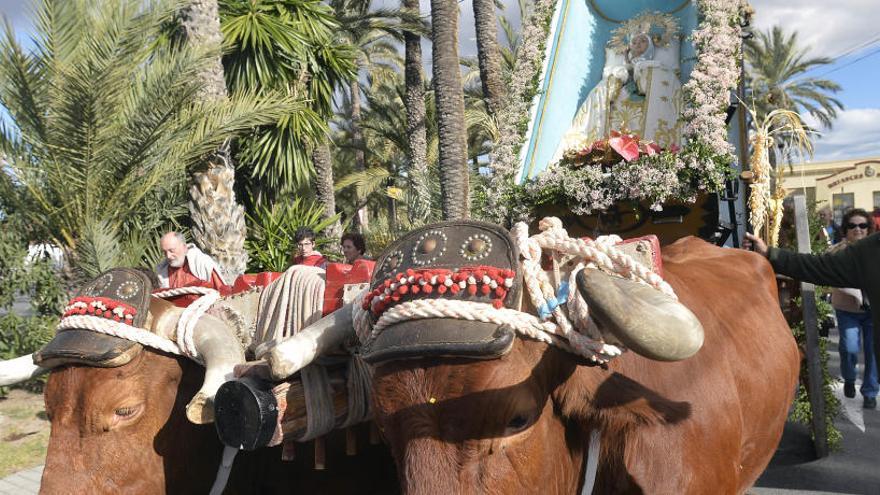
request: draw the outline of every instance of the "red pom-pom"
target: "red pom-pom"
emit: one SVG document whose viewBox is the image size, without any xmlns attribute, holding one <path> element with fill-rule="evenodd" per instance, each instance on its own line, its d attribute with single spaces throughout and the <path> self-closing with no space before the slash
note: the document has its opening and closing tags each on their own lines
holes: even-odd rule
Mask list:
<svg viewBox="0 0 880 495">
<path fill-rule="evenodd" d="M 467 289 L 468 294 L 472 296 L 476 294 L 477 290 L 477 289 L 476 285 L 469 285 L 468 284 Z"/>
<path fill-rule="evenodd" d="M 411 268 L 407 268 L 406 273 L 407 277 L 411 277 L 415 275 L 415 271 Z"/>
<path fill-rule="evenodd" d="M 407 285 L 403 285 L 399 287 L 398 286 L 397 292 L 401 295 L 405 295 L 409 292 L 409 288 Z"/>
<path fill-rule="evenodd" d="M 431 294 L 433 291 L 433 286 L 427 284 L 423 286 L 422 289 L 425 294 Z"/>
<path fill-rule="evenodd" d="M 446 279 L 446 275 L 442 274 L 441 274 L 437 276 L 437 282 L 440 286 L 441 285 L 445 284 Z"/>
<path fill-rule="evenodd" d="M 499 299 L 497 299 L 493 301 L 493 306 L 497 309 L 501 309 L 503 306 L 503 301 Z"/>
<path fill-rule="evenodd" d="M 411 293 L 414 295 L 419 294 L 421 291 L 421 287 L 418 285 L 413 285 L 411 288 Z"/>
<path fill-rule="evenodd" d="M 488 295 L 490 293 L 491 289 L 488 285 L 482 285 L 480 288 L 480 292 L 484 295 Z"/>
<path fill-rule="evenodd" d="M 389 278 L 385 280 L 383 286 L 384 284 L 384 287 L 388 288 L 391 286 L 392 282 L 390 278 Z"/>
<path fill-rule="evenodd" d="M 399 295 L 395 293 L 390 296 L 390 300 L 396 302 L 400 301 L 400 295 Z"/>
<path fill-rule="evenodd" d="M 475 270 L 473 273 L 475 278 L 478 280 L 482 280 L 482 279 L 485 275 L 485 271 L 483 270 Z"/>
<path fill-rule="evenodd" d="M 494 292 L 496 297 L 503 298 L 506 294 L 506 290 L 502 287 L 497 287 Z"/>
<path fill-rule="evenodd" d="M 449 287 L 449 289 L 453 295 L 458 293 L 460 290 L 460 286 L 456 284 L 453 284 L 453 285 Z"/>
<path fill-rule="evenodd" d="M 98 309 L 95 311 L 95 315 L 100 316 L 104 315 L 103 314 L 103 311 L 100 309 Z"/>
<path fill-rule="evenodd" d="M 513 270 L 507 269 L 503 272 L 505 278 L 511 278 L 515 276 L 515 272 Z"/>
<path fill-rule="evenodd" d="M 121 321 L 121 317 L 117 315 L 115 315 L 114 314 L 113 319 L 118 322 Z"/>
<path fill-rule="evenodd" d="M 448 288 L 444 285 L 438 285 L 437 290 L 439 294 L 445 294 L 446 291 L 447 293 Z"/>
</svg>

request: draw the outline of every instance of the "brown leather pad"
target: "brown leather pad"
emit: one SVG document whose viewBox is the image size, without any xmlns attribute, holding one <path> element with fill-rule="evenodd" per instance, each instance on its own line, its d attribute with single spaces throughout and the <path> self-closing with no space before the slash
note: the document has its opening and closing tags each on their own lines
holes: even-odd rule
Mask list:
<svg viewBox="0 0 880 495">
<path fill-rule="evenodd" d="M 360 351 L 364 360 L 372 364 L 390 360 L 426 357 L 467 357 L 477 359 L 492 359 L 500 357 L 510 351 L 515 337 L 514 332 L 509 328 L 490 323 L 435 318 L 406 321 L 384 329 L 375 339 L 367 343 Z"/>
<path fill-rule="evenodd" d="M 81 364 L 97 367 L 117 367 L 126 364 L 142 350 L 142 345 L 131 341 L 87 330 L 70 329 L 58 332 L 54 338 L 40 350 L 33 354 L 33 360 L 36 365 L 46 368 L 50 368 L 72 364 Z"/>
</svg>

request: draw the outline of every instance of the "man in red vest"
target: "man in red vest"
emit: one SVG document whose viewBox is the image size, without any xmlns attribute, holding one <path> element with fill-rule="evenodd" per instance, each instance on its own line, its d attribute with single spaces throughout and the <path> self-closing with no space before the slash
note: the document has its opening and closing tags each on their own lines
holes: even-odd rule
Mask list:
<svg viewBox="0 0 880 495">
<path fill-rule="evenodd" d="M 304 227 L 297 230 L 295 234 L 294 239 L 297 245 L 297 250 L 296 255 L 292 260 L 292 265 L 302 265 L 313 266 L 325 269 L 328 262 L 326 258 L 319 252 L 315 248 L 315 244 L 316 234 L 310 228 Z"/>
<path fill-rule="evenodd" d="M 166 258 L 155 268 L 162 288 L 174 288 L 192 286 L 210 287 L 219 290 L 225 286 L 223 279 L 219 274 L 220 270 L 216 262 L 210 257 L 193 244 L 187 244 L 182 234 L 173 231 L 164 234 L 160 241 L 160 246 Z"/>
</svg>

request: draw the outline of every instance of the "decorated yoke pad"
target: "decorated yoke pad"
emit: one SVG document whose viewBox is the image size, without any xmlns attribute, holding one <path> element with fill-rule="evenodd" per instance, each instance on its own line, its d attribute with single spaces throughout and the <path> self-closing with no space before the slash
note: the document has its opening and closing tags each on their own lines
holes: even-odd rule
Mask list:
<svg viewBox="0 0 880 495">
<path fill-rule="evenodd" d="M 519 293 L 518 252 L 512 239 L 506 230 L 496 225 L 472 221 L 453 221 L 428 226 L 412 231 L 394 243 L 379 256 L 368 293 L 360 305 L 369 311 L 374 322 L 386 311 L 403 302 L 442 298 L 454 301 L 470 301 L 489 304 L 497 308 L 514 308 L 518 302 Z M 492 358 L 508 352 L 514 336 L 510 330 L 502 330 L 495 324 L 440 318 L 403 321 L 387 328 L 374 339 L 364 343 L 362 355 L 369 362 L 440 355 L 480 358 Z"/>
<path fill-rule="evenodd" d="M 84 286 L 66 308 L 63 316 L 86 315 L 106 319 L 142 328 L 146 323 L 153 284 L 146 274 L 138 270 L 126 268 L 116 268 L 103 273 Z M 83 364 L 99 367 L 116 367 L 128 363 L 143 347 L 138 343 L 85 329 L 67 329 L 58 332 L 50 342 L 34 355 L 34 363 L 47 368 L 70 364 Z"/>
</svg>

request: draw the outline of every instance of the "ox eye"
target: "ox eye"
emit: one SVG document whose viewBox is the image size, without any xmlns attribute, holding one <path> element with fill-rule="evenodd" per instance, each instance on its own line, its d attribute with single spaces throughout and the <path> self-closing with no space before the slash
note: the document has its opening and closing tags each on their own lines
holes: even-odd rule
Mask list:
<svg viewBox="0 0 880 495">
<path fill-rule="evenodd" d="M 128 418 L 134 415 L 137 410 L 136 407 L 122 407 L 115 409 L 115 415 L 121 418 Z"/>
<path fill-rule="evenodd" d="M 532 415 L 522 413 L 516 415 L 511 418 L 506 426 L 505 431 L 505 435 L 510 435 L 518 433 L 524 430 L 531 425 L 532 421 Z"/>
</svg>

